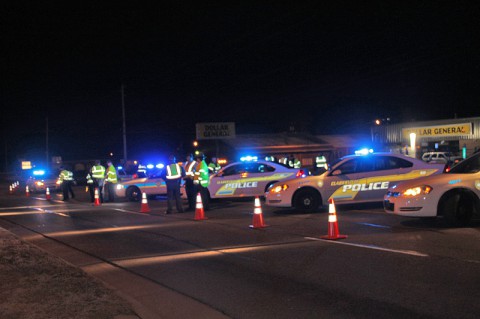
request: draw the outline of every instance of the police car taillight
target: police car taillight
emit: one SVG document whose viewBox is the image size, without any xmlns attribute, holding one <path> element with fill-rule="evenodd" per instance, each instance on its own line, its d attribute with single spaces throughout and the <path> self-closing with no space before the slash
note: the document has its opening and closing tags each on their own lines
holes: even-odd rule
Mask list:
<svg viewBox="0 0 480 319">
<path fill-rule="evenodd" d="M 297 171 L 296 176 L 297 178 L 301 177 L 305 177 L 306 176 L 306 172 L 303 170 L 301 169 Z"/>
</svg>

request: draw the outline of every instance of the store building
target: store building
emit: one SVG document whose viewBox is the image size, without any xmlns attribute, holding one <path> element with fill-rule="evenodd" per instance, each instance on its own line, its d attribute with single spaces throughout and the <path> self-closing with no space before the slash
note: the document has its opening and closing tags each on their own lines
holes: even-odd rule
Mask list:
<svg viewBox="0 0 480 319">
<path fill-rule="evenodd" d="M 472 118 L 458 118 L 442 120 L 411 122 L 394 124 L 376 125 L 371 128 L 371 134 L 373 143 L 377 150 L 405 153 L 415 157 L 420 158 L 423 153 L 431 151 L 445 151 L 454 153 L 458 155 L 469 156 L 480 149 L 480 117 Z"/>
</svg>

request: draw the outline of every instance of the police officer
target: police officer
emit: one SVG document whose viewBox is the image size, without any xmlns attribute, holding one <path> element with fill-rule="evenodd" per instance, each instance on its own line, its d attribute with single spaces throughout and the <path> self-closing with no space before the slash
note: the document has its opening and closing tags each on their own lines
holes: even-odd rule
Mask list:
<svg viewBox="0 0 480 319">
<path fill-rule="evenodd" d="M 194 183 L 196 187 L 196 193 L 200 193 L 202 200 L 203 206 L 205 210 L 209 210 L 209 202 L 208 187 L 210 182 L 209 177 L 209 172 L 208 167 L 204 159 L 204 154 L 200 154 L 196 156 L 197 168 L 194 175 Z"/>
<path fill-rule="evenodd" d="M 212 157 L 211 161 L 208 166 L 209 172 L 210 174 L 214 174 L 218 172 L 221 168 L 221 166 L 219 165 L 216 157 Z"/>
<path fill-rule="evenodd" d="M 196 170 L 197 164 L 192 154 L 188 154 L 186 157 L 186 160 L 184 164 L 185 175 L 184 179 L 185 183 L 185 189 L 187 197 L 188 203 L 188 207 L 187 211 L 195 211 L 195 194 L 194 175 Z"/>
<path fill-rule="evenodd" d="M 180 191 L 181 181 L 184 176 L 185 178 L 185 173 L 181 165 L 176 162 L 176 158 L 173 155 L 169 157 L 169 163 L 166 167 L 163 174 L 166 182 L 167 190 L 167 210 L 164 214 L 171 214 L 173 211 L 173 204 L 175 201 L 176 208 L 178 213 L 182 213 L 184 212 L 180 195 Z"/>
<path fill-rule="evenodd" d="M 90 195 L 90 200 L 92 204 L 94 201 L 94 188 L 95 190 L 94 180 L 91 173 L 89 172 L 86 177 L 87 187 L 87 189 Z"/>
<path fill-rule="evenodd" d="M 65 201 L 69 200 L 69 193 L 71 193 L 72 200 L 74 198 L 75 198 L 72 187 L 71 183 L 73 183 L 73 173 L 62 166 L 61 168 L 60 166 L 60 172 L 59 179 L 61 183 L 63 198 L 62 200 Z"/>
<path fill-rule="evenodd" d="M 292 167 L 293 168 L 300 168 L 301 166 L 301 161 L 292 154 L 291 154 L 289 159 L 288 162 L 288 166 Z"/>
<path fill-rule="evenodd" d="M 106 178 L 106 182 L 108 194 L 108 198 L 107 202 L 114 202 L 115 198 L 115 191 L 116 185 L 118 181 L 117 172 L 112 162 L 109 160 L 108 162 L 107 160 Z"/>
<path fill-rule="evenodd" d="M 103 191 L 105 175 L 105 167 L 101 165 L 99 160 L 96 160 L 94 165 L 91 170 L 92 177 L 94 181 L 94 187 L 98 189 L 99 197 L 100 202 L 103 203 Z"/>
</svg>

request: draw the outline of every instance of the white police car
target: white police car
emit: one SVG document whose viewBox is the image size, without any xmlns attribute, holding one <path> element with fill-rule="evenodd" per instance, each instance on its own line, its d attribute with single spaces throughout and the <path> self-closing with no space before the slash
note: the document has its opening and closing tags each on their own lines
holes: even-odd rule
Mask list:
<svg viewBox="0 0 480 319">
<path fill-rule="evenodd" d="M 210 176 L 210 182 L 208 189 L 211 198 L 236 198 L 245 197 L 264 196 L 266 190 L 272 185 L 277 182 L 301 177 L 305 177 L 308 173 L 305 169 L 291 168 L 282 164 L 263 160 L 259 160 L 255 157 L 247 157 L 239 162 L 235 162 L 225 166 L 217 173 Z"/>
<path fill-rule="evenodd" d="M 368 153 L 364 155 L 352 155 L 341 158 L 331 166 L 329 170 L 318 176 L 309 176 L 303 179 L 290 180 L 285 182 L 277 183 L 270 188 L 265 195 L 267 205 L 278 207 L 294 207 L 298 210 L 309 212 L 314 211 L 327 203 L 329 199 L 333 199 L 337 203 L 381 202 L 388 187 L 401 181 L 442 173 L 445 164 L 429 164 L 419 160 L 399 154 L 387 153 Z"/>
<path fill-rule="evenodd" d="M 390 188 L 384 197 L 384 208 L 387 213 L 392 213 L 397 215 L 415 217 L 431 217 L 442 216 L 450 225 L 466 225 L 471 219 L 474 214 L 480 214 L 480 153 L 477 153 L 453 166 L 447 173 L 443 174 L 400 183 Z"/>
<path fill-rule="evenodd" d="M 116 189 L 116 196 L 122 198 L 126 197 L 130 201 L 140 201 L 142 198 L 142 193 L 146 193 L 148 197 L 158 195 L 167 195 L 167 189 L 165 180 L 159 176 L 161 174 L 147 176 L 145 174 L 144 177 L 132 179 L 127 181 L 118 183 Z"/>
</svg>

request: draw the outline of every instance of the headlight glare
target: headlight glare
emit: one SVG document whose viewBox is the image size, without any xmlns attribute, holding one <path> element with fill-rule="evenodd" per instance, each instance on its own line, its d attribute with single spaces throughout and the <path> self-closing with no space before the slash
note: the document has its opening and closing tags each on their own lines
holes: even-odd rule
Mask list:
<svg viewBox="0 0 480 319">
<path fill-rule="evenodd" d="M 428 194 L 432 191 L 432 187 L 431 187 L 427 185 L 422 185 L 424 186 L 421 186 L 410 188 L 404 191 L 403 194 L 404 196 L 411 197 L 420 195 L 424 195 Z"/>
<path fill-rule="evenodd" d="M 288 185 L 284 184 L 280 185 L 278 185 L 272 188 L 271 192 L 274 193 L 279 193 L 288 189 Z"/>
</svg>

